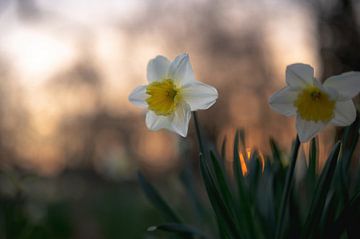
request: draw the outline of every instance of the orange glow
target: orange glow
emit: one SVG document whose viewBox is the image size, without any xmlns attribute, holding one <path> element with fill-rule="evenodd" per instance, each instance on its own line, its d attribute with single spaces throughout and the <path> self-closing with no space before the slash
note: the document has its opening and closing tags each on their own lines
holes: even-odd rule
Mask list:
<svg viewBox="0 0 360 239">
<path fill-rule="evenodd" d="M 251 160 L 253 151 L 251 148 L 246 148 L 246 152 L 241 152 L 239 153 L 239 157 L 242 173 L 244 176 L 248 174 L 247 162 L 250 160 Z M 258 152 L 260 162 L 262 170 L 262 174 L 264 172 L 265 162 L 264 158 L 261 152 Z M 246 158 L 244 156 L 245 154 Z"/>
<path fill-rule="evenodd" d="M 226 33 L 225 42 L 216 44 L 199 34 L 180 45 L 176 44 L 177 35 L 193 35 L 203 24 L 201 14 L 209 14 L 207 1 L 199 1 L 177 5 L 158 3 L 151 9 L 144 0 L 104 1 L 79 1 L 36 1 L 40 17 L 35 17 L 33 21 L 25 21 L 18 16 L 16 1 L 3 10 L 1 24 L 3 29 L 0 41 L 0 70 L 3 74 L 0 87 L 6 94 L 3 100 L 6 114 L 2 115 L 0 127 L 12 133 L 7 145 L 21 158 L 21 163 L 42 172 L 50 173 L 60 171 L 72 162 L 69 155 L 73 153 L 75 158 L 85 153 L 86 143 L 82 138 L 88 138 L 89 128 L 96 127 L 104 128 L 111 127 L 112 131 L 117 132 L 119 142 L 111 148 L 119 155 L 126 160 L 134 161 L 131 157 L 138 156 L 142 164 L 148 167 L 164 170 L 176 165 L 177 153 L 181 150 L 173 134 L 147 132 L 143 110 L 133 106 L 128 100 L 128 95 L 136 86 L 146 83 L 146 68 L 149 60 L 159 54 L 167 56 L 171 59 L 183 51 L 190 53 L 197 79 L 219 87 L 220 91 L 227 92 L 208 113 L 210 117 L 216 116 L 215 111 L 227 114 L 229 119 L 210 122 L 207 126 L 218 130 L 219 135 L 234 134 L 233 129 L 245 126 L 248 132 L 247 145 L 260 147 L 266 153 L 267 138 L 272 132 L 281 132 L 276 140 L 284 142 L 285 137 L 294 132 L 292 119 L 274 125 L 274 129 L 269 130 L 264 127 L 263 119 L 270 109 L 261 100 L 283 83 L 283 73 L 286 65 L 301 61 L 316 66 L 316 42 L 313 38 L 311 19 L 296 7 L 286 8 L 287 13 L 291 9 L 291 19 L 286 15 L 267 19 L 260 31 L 249 31 L 252 25 L 244 21 L 253 14 L 252 7 L 241 3 L 225 4 L 216 13 L 227 18 L 216 23 L 219 29 L 210 27 L 203 30 L 209 35 Z M 239 48 L 234 42 L 249 37 L 261 37 L 266 53 L 263 60 L 270 61 L 274 67 L 269 72 L 269 78 L 257 73 L 250 80 L 240 75 L 252 75 L 255 69 L 253 61 L 263 56 L 256 51 L 248 51 L 255 57 L 249 57 L 229 51 L 231 57 L 223 54 L 224 59 L 211 57 L 217 48 L 229 42 L 231 47 Z M 174 13 L 182 19 L 194 5 L 199 9 L 199 17 L 190 20 L 197 22 L 188 28 L 186 21 L 179 25 L 169 13 Z M 247 164 L 251 157 L 251 149 L 244 149 L 239 158 L 243 174 L 249 173 Z M 133 148 L 124 142 L 130 129 L 140 136 L 134 138 Z M 114 158 L 108 151 L 108 144 L 103 143 L 105 149 L 94 158 Z M 162 18 L 153 22 L 143 20 L 161 12 Z M 150 30 L 142 31 L 147 24 L 156 24 Z M 202 44 L 211 47 L 212 51 L 202 50 Z M 261 164 L 264 170 L 264 159 L 259 152 Z M 271 113 L 271 119 L 279 119 L 276 113 Z M 100 144 L 101 139 L 95 138 L 93 144 Z M 258 47 L 257 39 L 250 47 Z M 239 105 L 245 113 L 239 114 Z M 294 27 L 298 31 L 288 31 Z M 259 87 L 265 82 L 264 89 Z"/>
</svg>

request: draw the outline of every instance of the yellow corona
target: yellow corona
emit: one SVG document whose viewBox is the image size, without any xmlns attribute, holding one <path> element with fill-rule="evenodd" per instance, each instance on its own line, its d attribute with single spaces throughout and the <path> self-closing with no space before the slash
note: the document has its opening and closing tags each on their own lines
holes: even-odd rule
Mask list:
<svg viewBox="0 0 360 239">
<path fill-rule="evenodd" d="M 318 87 L 312 85 L 306 87 L 299 93 L 297 98 L 294 103 L 294 105 L 302 119 L 310 121 L 320 122 L 327 122 L 333 118 L 334 114 L 335 105 L 335 101 L 330 99 L 329 95 L 325 92 L 321 91 Z"/>
<path fill-rule="evenodd" d="M 146 89 L 146 93 L 150 96 L 146 100 L 149 109 L 156 113 L 158 115 L 167 116 L 172 114 L 175 110 L 177 105 L 181 100 L 181 89 L 177 87 L 171 79 L 166 79 L 159 82 L 154 82 L 148 85 Z"/>
</svg>

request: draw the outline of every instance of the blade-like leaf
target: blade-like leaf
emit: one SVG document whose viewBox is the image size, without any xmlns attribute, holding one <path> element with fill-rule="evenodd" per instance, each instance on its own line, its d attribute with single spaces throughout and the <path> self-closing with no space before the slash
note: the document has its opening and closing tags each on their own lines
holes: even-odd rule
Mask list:
<svg viewBox="0 0 360 239">
<path fill-rule="evenodd" d="M 318 230 L 320 228 L 318 224 L 319 224 L 323 210 L 326 200 L 328 192 L 331 186 L 331 182 L 335 172 L 337 162 L 340 152 L 341 147 L 341 143 L 337 142 L 333 148 L 331 152 L 323 170 L 321 174 L 317 186 L 316 184 L 315 192 L 307 218 L 303 232 L 303 238 L 311 238 L 317 233 L 319 233 Z"/>
<path fill-rule="evenodd" d="M 242 226 L 242 230 L 247 238 L 254 238 L 256 233 L 254 227 L 254 220 L 252 216 L 251 209 L 251 205 L 249 199 L 249 195 L 245 186 L 245 182 L 240 163 L 239 148 L 239 130 L 235 134 L 234 142 L 233 155 L 233 170 L 236 184 L 238 192 L 238 214 L 242 217 L 240 222 Z"/>
<path fill-rule="evenodd" d="M 280 208 L 279 216 L 277 221 L 277 225 L 275 235 L 275 239 L 279 239 L 283 238 L 284 226 L 284 222 L 287 206 L 288 208 L 288 200 L 292 190 L 292 186 L 294 179 L 294 174 L 297 158 L 300 145 L 300 141 L 297 135 L 295 142 L 293 146 L 292 154 L 290 160 L 290 165 L 287 174 L 284 188 L 281 201 Z"/>
<path fill-rule="evenodd" d="M 248 171 L 246 177 L 247 180 L 250 188 L 253 188 L 252 192 L 249 193 L 254 194 L 257 187 L 257 186 L 259 179 L 262 175 L 262 168 L 260 156 L 258 152 L 259 151 L 254 150 L 251 154 L 251 156 L 247 164 Z"/>
<path fill-rule="evenodd" d="M 195 180 L 192 172 L 190 168 L 189 167 L 185 167 L 180 174 L 180 180 L 183 185 L 190 200 L 192 207 L 193 207 L 197 217 L 197 220 L 202 221 L 200 222 L 204 221 L 205 217 L 205 210 L 203 204 L 200 199 L 199 195 L 196 189 L 195 188 Z M 190 167 L 190 164 L 186 165 Z"/>
<path fill-rule="evenodd" d="M 221 146 L 221 153 L 222 163 L 225 164 L 226 162 L 226 151 L 227 139 L 225 136 Z"/>
<path fill-rule="evenodd" d="M 351 186 L 351 177 L 349 169 L 354 152 L 359 139 L 359 121 L 357 116 L 357 120 L 351 125 L 345 128 L 342 139 L 342 153 L 340 158 L 338 164 L 336 171 L 336 175 L 337 181 L 335 186 L 339 192 L 340 199 L 340 203 L 344 205 L 348 203 L 350 195 L 349 194 L 349 189 Z"/>
<path fill-rule="evenodd" d="M 289 207 L 288 205 L 289 211 L 289 215 L 292 215 L 288 218 L 289 226 L 287 234 L 287 238 L 296 239 L 298 239 L 301 231 L 301 219 L 300 221 L 301 215 L 300 217 L 299 199 L 295 193 L 296 192 L 292 193 L 291 193 L 289 197 Z"/>
<path fill-rule="evenodd" d="M 311 141 L 309 147 L 308 165 L 304 182 L 304 184 L 305 182 L 303 195 L 307 195 L 306 196 L 305 198 L 309 198 L 309 200 L 304 200 L 304 202 L 302 202 L 304 210 L 309 210 L 311 202 L 310 198 L 311 198 L 314 192 L 315 187 L 317 180 L 318 157 L 318 152 L 319 154 L 318 147 L 318 142 L 317 137 L 314 137 Z M 301 214 L 305 217 L 307 215 Z"/>
<path fill-rule="evenodd" d="M 159 193 L 147 180 L 144 175 L 140 172 L 138 172 L 138 177 L 140 184 L 140 185 L 148 199 L 156 208 L 161 211 L 166 218 L 168 220 L 172 222 L 181 223 L 181 220 L 177 215 L 166 202 Z"/>
<path fill-rule="evenodd" d="M 328 232 L 329 232 L 325 238 L 340 238 L 341 235 L 345 230 L 348 225 L 350 219 L 352 214 L 353 214 L 356 209 L 356 207 L 359 207 L 360 203 L 360 191 L 355 194 L 355 195 L 350 201 L 343 209 L 340 213 L 340 214 L 333 226 L 332 226 Z"/>
<path fill-rule="evenodd" d="M 321 222 L 319 228 L 321 225 L 320 232 L 321 238 L 328 238 L 326 235 L 332 230 L 334 225 L 336 214 L 338 210 L 339 202 L 339 200 L 334 190 L 330 190 L 329 193 L 328 198 L 325 204 L 323 212 L 321 218 Z"/>
<path fill-rule="evenodd" d="M 239 132 L 239 136 L 241 145 L 243 150 L 246 150 L 247 146 L 246 148 L 246 136 L 245 131 L 244 129 L 240 129 Z M 247 155 L 244 156 L 247 157 Z"/>
<path fill-rule="evenodd" d="M 226 203 L 229 207 L 230 209 L 235 208 L 234 202 L 233 201 L 233 197 L 231 193 L 227 178 L 226 177 L 224 172 L 215 155 L 211 150 L 210 152 L 210 156 L 213 170 L 214 174 L 217 184 L 218 188 L 220 191 Z"/>
<path fill-rule="evenodd" d="M 223 198 L 223 196 L 217 186 L 215 177 L 212 172 L 206 159 L 201 156 L 200 159 L 200 167 L 205 186 L 207 191 L 208 197 L 213 208 L 219 225 L 219 229 L 222 230 L 226 229 L 225 233 L 231 236 L 231 238 L 241 238 L 240 231 L 235 222 L 235 220 L 231 210 L 226 203 Z M 220 231 L 221 234 L 225 232 Z"/>
<path fill-rule="evenodd" d="M 275 162 L 281 162 L 281 152 L 279 147 L 273 138 L 270 138 L 270 145 L 272 153 L 273 158 Z"/>
<path fill-rule="evenodd" d="M 156 226 L 152 226 L 147 229 L 147 230 L 152 232 L 153 231 L 157 230 L 175 233 L 176 234 L 181 237 L 186 239 L 190 238 L 205 239 L 210 238 L 203 233 L 203 232 L 196 228 L 192 226 L 184 224 L 174 223 L 165 223 L 167 224 L 163 224 Z"/>
<path fill-rule="evenodd" d="M 317 139 L 315 136 L 311 141 L 309 151 L 309 166 L 308 173 L 310 177 L 314 180 L 316 177 L 317 166 L 318 160 L 318 148 L 317 143 L 318 145 Z"/>
</svg>

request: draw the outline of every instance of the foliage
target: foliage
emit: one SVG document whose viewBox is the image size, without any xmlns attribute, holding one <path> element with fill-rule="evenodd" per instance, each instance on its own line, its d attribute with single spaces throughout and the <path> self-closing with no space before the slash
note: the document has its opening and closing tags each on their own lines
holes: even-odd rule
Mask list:
<svg viewBox="0 0 360 239">
<path fill-rule="evenodd" d="M 216 227 L 211 220 L 202 219 L 192 225 L 186 224 L 187 220 L 179 221 L 179 217 L 141 173 L 141 185 L 150 200 L 164 215 L 168 222 L 161 225 L 149 227 L 149 231 L 159 231 L 172 232 L 180 238 L 216 238 L 235 239 L 274 238 L 278 239 L 287 238 L 359 238 L 360 234 L 360 185 L 359 181 L 360 169 L 351 169 L 351 159 L 358 140 L 358 134 L 350 134 L 359 128 L 355 123 L 345 129 L 344 136 L 333 147 L 322 169 L 319 171 L 319 154 L 318 139 L 314 138 L 309 145 L 309 149 L 306 166 L 302 168 L 298 165 L 304 164 L 305 157 L 299 157 L 300 142 L 297 138 L 294 142 L 290 158 L 283 153 L 274 139 L 269 140 L 273 155 L 266 156 L 266 160 L 255 150 L 248 159 L 246 153 L 242 155 L 246 160 L 247 174 L 243 173 L 239 152 L 243 152 L 246 145 L 244 131 L 237 131 L 233 143 L 232 165 L 228 168 L 225 150 L 227 139 L 223 143 L 219 154 L 208 149 L 201 138 L 195 114 L 195 123 L 199 138 L 200 154 L 200 169 L 204 185 L 211 207 L 206 208 L 207 212 L 201 215 L 207 218 L 210 214 L 216 222 Z M 193 212 L 204 210 L 205 202 L 198 202 L 200 194 L 189 198 L 196 205 L 201 206 Z M 187 182 L 185 189 L 194 193 Z"/>
<path fill-rule="evenodd" d="M 36 239 L 95 238 L 111 239 L 116 238 L 149 238 L 145 230 L 150 223 L 161 223 L 161 219 L 157 212 L 148 203 L 136 183 L 131 181 L 123 182 L 117 182 L 105 180 L 93 173 L 90 179 L 77 170 L 72 174 L 63 174 L 53 178 L 42 178 L 38 176 L 17 176 L 19 185 L 24 189 L 13 194 L 5 190 L 4 182 L 7 178 L 1 170 L 0 175 L 1 188 L 0 195 L 0 239 Z"/>
</svg>

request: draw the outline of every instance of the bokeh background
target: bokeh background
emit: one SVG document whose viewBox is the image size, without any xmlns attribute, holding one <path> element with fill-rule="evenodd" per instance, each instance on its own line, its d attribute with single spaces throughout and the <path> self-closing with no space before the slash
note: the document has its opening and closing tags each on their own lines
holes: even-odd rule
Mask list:
<svg viewBox="0 0 360 239">
<path fill-rule="evenodd" d="M 130 104 L 127 99 L 132 89 L 146 82 L 146 66 L 149 60 L 160 54 L 172 59 L 182 52 L 188 52 L 197 79 L 217 87 L 220 98 L 210 110 L 198 112 L 205 135 L 218 148 L 224 138 L 231 139 L 237 127 L 245 130 L 249 147 L 259 149 L 265 156 L 269 151 L 268 138 L 274 137 L 285 151 L 289 150 L 291 141 L 295 136 L 294 121 L 272 112 L 267 103 L 268 96 L 285 85 L 285 69 L 287 65 L 300 62 L 312 65 L 319 79 L 351 70 L 360 70 L 359 2 L 348 0 L 308 0 L 304 1 L 282 0 L 226 0 L 163 1 L 157 0 L 58 0 L 0 0 L 0 190 L 2 203 L 13 203 L 13 197 L 20 191 L 27 197 L 24 206 L 28 223 L 20 238 L 42 238 L 92 238 L 156 238 L 160 235 L 146 233 L 146 227 L 163 221 L 156 210 L 146 201 L 137 184 L 136 173 L 141 170 L 166 192 L 169 199 L 183 211 L 185 194 L 176 179 L 184 164 L 184 155 L 192 155 L 196 167 L 196 143 L 192 125 L 188 139 L 183 139 L 166 131 L 151 132 L 146 129 L 143 111 Z M 320 136 L 321 153 L 334 142 L 335 129 L 330 127 Z M 6 228 L 7 209 L 1 208 L 0 229 Z M 5 238 L 5 233 L 0 231 L 0 238 Z"/>
</svg>

